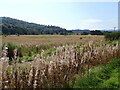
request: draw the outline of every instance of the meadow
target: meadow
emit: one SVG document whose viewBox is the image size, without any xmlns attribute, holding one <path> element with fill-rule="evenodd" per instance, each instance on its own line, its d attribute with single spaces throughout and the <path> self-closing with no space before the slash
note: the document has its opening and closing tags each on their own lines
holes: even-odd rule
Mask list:
<svg viewBox="0 0 120 90">
<path fill-rule="evenodd" d="M 113 59 L 115 58 L 119 58 L 120 56 L 120 43 L 117 41 L 111 42 L 105 41 L 105 40 L 104 36 L 81 35 L 21 35 L 19 36 L 15 35 L 11 35 L 9 36 L 3 37 L 3 43 L 11 43 L 13 44 L 8 44 L 12 51 L 10 52 L 8 48 L 8 53 L 4 54 L 3 55 L 0 62 L 0 70 L 1 72 L 0 77 L 1 75 L 0 81 L 1 81 L 0 85 L 2 89 L 7 88 L 73 88 L 82 87 L 81 82 L 86 80 L 86 75 L 92 75 L 90 74 L 93 69 L 94 72 L 94 67 L 105 65 Z M 10 54 L 11 53 L 13 53 L 11 62 L 9 62 L 6 54 Z M 19 52 L 22 52 L 22 57 L 18 56 Z M 106 81 L 107 76 L 104 77 L 104 75 L 103 75 L 104 79 L 100 81 L 102 82 L 105 78 Z M 109 70 L 108 68 L 104 73 L 108 72 Z M 92 84 L 95 85 L 94 80 L 90 83 L 94 83 Z M 87 84 L 90 82 L 85 83 L 83 82 L 83 85 Z M 93 88 L 95 88 L 89 85 L 86 87 L 89 88 L 89 86 Z M 115 88 L 118 87 L 118 83 L 115 87 Z M 21 59 L 25 59 L 24 62 L 20 62 L 24 60 Z M 34 52 L 32 53 L 30 55 L 30 52 Z M 30 58 L 31 60 L 27 59 Z M 109 84 L 108 87 L 109 89 Z"/>
<path fill-rule="evenodd" d="M 104 36 L 86 35 L 80 35 L 82 36 L 78 35 L 19 35 L 21 36 L 14 35 L 10 35 L 2 38 L 3 42 L 3 43 L 10 42 L 17 45 L 30 46 L 38 45 L 39 46 L 49 46 L 47 47 L 52 46 L 58 46 L 68 44 L 74 44 L 84 42 L 84 43 L 90 41 L 91 39 L 91 41 L 95 40 L 93 41 L 97 40 L 96 41 L 100 40 L 104 40 Z"/>
</svg>

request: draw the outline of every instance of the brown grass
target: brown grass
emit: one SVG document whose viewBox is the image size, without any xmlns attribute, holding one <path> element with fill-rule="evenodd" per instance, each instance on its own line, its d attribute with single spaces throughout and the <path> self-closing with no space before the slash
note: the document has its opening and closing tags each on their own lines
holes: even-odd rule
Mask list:
<svg viewBox="0 0 120 90">
<path fill-rule="evenodd" d="M 85 43 L 89 41 L 104 40 L 104 36 L 97 36 L 85 35 L 87 36 L 83 35 L 65 35 L 67 36 L 63 35 L 19 35 L 21 36 L 13 35 L 9 35 L 11 36 L 3 37 L 3 43 L 10 42 L 14 43 L 12 44 L 27 46 L 37 45 L 40 46 L 58 46 L 68 44 L 82 43 L 80 42 Z"/>
</svg>

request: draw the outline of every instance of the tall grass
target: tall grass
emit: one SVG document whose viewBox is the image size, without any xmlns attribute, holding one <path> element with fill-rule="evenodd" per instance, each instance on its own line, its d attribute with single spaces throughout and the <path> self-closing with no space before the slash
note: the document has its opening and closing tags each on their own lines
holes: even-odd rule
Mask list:
<svg viewBox="0 0 120 90">
<path fill-rule="evenodd" d="M 7 65 L 1 64 L 1 67 L 8 67 L 8 69 L 5 69 L 3 72 L 7 75 L 2 75 L 2 81 L 0 82 L 5 83 L 1 85 L 3 89 L 6 88 L 66 88 L 70 87 L 69 81 L 72 79 L 70 78 L 76 74 L 81 73 L 81 78 L 86 74 L 84 74 L 85 72 L 89 73 L 90 68 L 96 66 L 108 63 L 111 59 L 118 57 L 120 57 L 120 43 L 118 43 L 114 46 L 103 44 L 101 44 L 102 42 L 98 45 L 97 46 L 94 42 L 90 42 L 87 44 L 82 44 L 79 46 L 80 45 L 65 46 L 56 48 L 56 51 L 49 56 L 41 57 L 38 55 L 32 62 L 27 64 L 25 63 L 20 64 L 16 63 L 13 63 L 13 65 Z M 15 56 L 17 56 L 16 53 Z M 0 62 L 4 62 L 2 61 L 0 61 Z"/>
</svg>

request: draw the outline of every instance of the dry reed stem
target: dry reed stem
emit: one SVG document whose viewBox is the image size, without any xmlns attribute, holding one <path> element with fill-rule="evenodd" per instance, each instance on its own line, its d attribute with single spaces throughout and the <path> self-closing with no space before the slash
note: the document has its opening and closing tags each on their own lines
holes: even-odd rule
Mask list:
<svg viewBox="0 0 120 90">
<path fill-rule="evenodd" d="M 120 57 L 120 44 L 118 43 L 117 42 L 116 46 L 112 46 L 103 44 L 100 44 L 98 47 L 94 42 L 90 42 L 90 43 L 82 45 L 81 47 L 77 47 L 76 45 L 73 45 L 69 47 L 63 46 L 64 47 L 59 47 L 57 48 L 55 53 L 50 56 L 41 58 L 37 57 L 35 59 L 32 63 L 32 67 L 31 68 L 30 66 L 28 71 L 27 68 L 24 70 L 19 69 L 19 67 L 16 62 L 14 65 L 15 65 L 13 71 L 14 69 L 14 73 L 12 73 L 13 77 L 9 78 L 5 77 L 3 73 L 2 77 L 3 77 L 2 83 L 6 81 L 7 79 L 11 86 L 9 86 L 9 84 L 4 83 L 3 88 L 8 87 L 13 88 L 23 88 L 21 87 L 28 88 L 48 88 L 69 87 L 69 84 L 70 78 L 76 74 L 81 73 L 83 77 L 86 70 L 88 74 L 91 67 L 97 66 L 102 64 L 106 64 L 108 62 L 112 59 L 118 57 Z M 17 55 L 16 54 L 17 51 L 14 51 L 14 57 L 15 59 Z M 7 67 L 3 67 L 3 68 L 4 70 L 1 72 L 5 73 L 6 69 L 5 68 Z M 46 61 L 46 59 L 50 59 L 52 61 Z M 5 63 L 3 64 L 7 66 L 9 66 L 5 64 Z M 9 72 L 8 75 L 10 74 Z M 24 75 L 24 79 L 23 77 Z M 25 83 L 22 83 L 23 82 Z"/>
</svg>

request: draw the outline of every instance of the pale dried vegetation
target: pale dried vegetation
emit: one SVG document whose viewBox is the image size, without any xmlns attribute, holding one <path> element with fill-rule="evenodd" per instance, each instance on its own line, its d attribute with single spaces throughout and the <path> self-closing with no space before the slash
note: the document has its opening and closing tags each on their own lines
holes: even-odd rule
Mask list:
<svg viewBox="0 0 120 90">
<path fill-rule="evenodd" d="M 20 66 L 17 62 L 16 53 L 17 52 L 15 49 L 14 54 L 14 61 L 12 65 L 9 65 L 4 56 L 3 60 L 0 61 L 0 86 L 2 89 L 7 88 L 55 88 L 70 87 L 70 85 L 69 83 L 72 77 L 76 74 L 81 74 L 81 78 L 83 77 L 85 73 L 89 73 L 92 67 L 100 65 L 105 64 L 114 58 L 120 57 L 120 45 L 118 42 L 115 46 L 111 46 L 107 44 L 105 44 L 101 41 L 99 45 L 94 42 L 91 41 L 91 42 L 84 44 L 78 45 L 62 46 L 56 48 L 56 52 L 54 53 L 50 56 L 40 58 L 39 54 L 31 63 L 31 65 L 27 65 L 21 64 Z"/>
<path fill-rule="evenodd" d="M 22 46 L 28 46 L 26 47 L 31 46 L 35 46 L 37 45 L 41 47 L 46 47 L 44 46 L 49 47 L 58 46 L 68 44 L 72 44 L 84 42 L 84 43 L 89 41 L 92 40 L 90 41 L 103 40 L 104 38 L 104 36 L 86 35 L 80 35 L 82 36 L 78 35 L 22 35 L 18 36 L 14 35 L 10 35 L 6 37 L 3 37 L 3 43 L 10 42 L 17 45 Z"/>
</svg>

